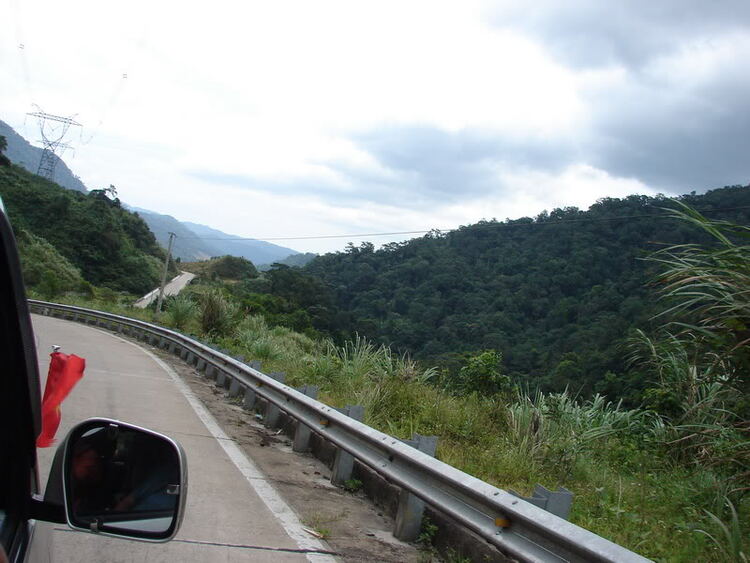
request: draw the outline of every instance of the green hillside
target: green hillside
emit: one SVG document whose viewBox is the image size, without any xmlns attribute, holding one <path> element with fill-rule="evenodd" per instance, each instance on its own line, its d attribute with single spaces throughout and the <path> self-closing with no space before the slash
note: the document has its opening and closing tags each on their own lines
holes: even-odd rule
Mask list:
<svg viewBox="0 0 750 563">
<path fill-rule="evenodd" d="M 78 270 L 85 280 L 95 285 L 136 294 L 144 294 L 158 285 L 165 255 L 146 225 L 138 216 L 121 208 L 119 200 L 104 190 L 93 190 L 86 194 L 65 189 L 17 166 L 2 166 L 0 170 L 0 193 L 13 226 L 17 234 L 26 231 L 48 243 Z M 43 245 L 36 238 L 30 239 L 35 241 L 36 252 L 33 257 L 52 256 L 52 252 L 42 252 Z M 30 255 L 25 257 L 27 268 L 31 268 Z"/>
<path fill-rule="evenodd" d="M 337 306 L 348 320 L 342 328 L 410 352 L 420 359 L 435 361 L 455 374 L 465 362 L 466 355 L 493 349 L 502 355 L 502 371 L 518 382 L 553 390 L 569 389 L 586 394 L 600 390 L 618 398 L 637 391 L 636 375 L 627 373 L 624 342 L 635 327 L 645 327 L 655 310 L 655 298 L 647 286 L 650 266 L 640 258 L 664 245 L 707 240 L 698 229 L 669 217 L 663 208 L 676 205 L 668 199 L 632 196 L 622 199 L 603 199 L 586 211 L 575 208 L 559 209 L 530 218 L 503 221 L 485 221 L 446 233 L 434 232 L 413 241 L 389 244 L 376 251 L 370 242 L 316 258 L 304 270 L 324 280 L 334 293 Z M 724 218 L 743 225 L 750 224 L 750 187 L 735 186 L 680 198 L 712 218 Z"/>
</svg>

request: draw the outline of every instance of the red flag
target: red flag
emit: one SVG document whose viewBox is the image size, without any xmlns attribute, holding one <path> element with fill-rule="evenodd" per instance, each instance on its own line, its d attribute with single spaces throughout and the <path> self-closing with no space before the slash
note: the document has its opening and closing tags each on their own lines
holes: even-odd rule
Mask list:
<svg viewBox="0 0 750 563">
<path fill-rule="evenodd" d="M 72 355 L 67 355 L 56 351 L 52 353 L 42 404 L 42 428 L 37 440 L 37 447 L 50 447 L 54 442 L 55 434 L 59 426 L 61 418 L 61 412 L 60 405 L 81 377 L 85 368 L 85 359 Z"/>
</svg>

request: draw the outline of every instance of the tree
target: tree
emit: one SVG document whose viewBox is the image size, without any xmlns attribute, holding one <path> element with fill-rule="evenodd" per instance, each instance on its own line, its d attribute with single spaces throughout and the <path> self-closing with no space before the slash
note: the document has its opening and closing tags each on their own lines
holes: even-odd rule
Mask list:
<svg viewBox="0 0 750 563">
<path fill-rule="evenodd" d="M 475 393 L 486 395 L 492 395 L 510 389 L 510 378 L 501 373 L 501 354 L 493 350 L 487 350 L 468 358 L 465 364 L 459 371 L 458 375 L 451 377 L 448 387 L 462 394 Z"/>
</svg>

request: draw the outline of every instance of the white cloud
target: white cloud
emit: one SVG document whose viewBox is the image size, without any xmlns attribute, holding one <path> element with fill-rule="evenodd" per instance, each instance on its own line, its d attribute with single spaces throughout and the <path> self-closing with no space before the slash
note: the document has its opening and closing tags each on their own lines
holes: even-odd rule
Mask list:
<svg viewBox="0 0 750 563">
<path fill-rule="evenodd" d="M 747 67 L 750 40 L 743 24 L 731 25 L 731 33 L 718 34 L 730 11 L 690 4 L 697 14 L 674 23 L 669 9 L 652 8 L 643 34 L 644 14 L 624 5 L 617 8 L 621 17 L 596 33 L 591 28 L 602 8 L 588 0 L 565 3 L 546 2 L 531 12 L 502 8 L 503 22 L 487 19 L 494 8 L 482 1 L 384 0 L 367 2 L 283 0 L 275 2 L 217 0 L 213 3 L 137 1 L 117 4 L 92 1 L 12 0 L 0 28 L 0 105 L 3 119 L 23 132 L 24 115 L 33 100 L 48 112 L 65 115 L 77 113 L 91 144 L 79 143 L 72 167 L 91 188 L 115 183 L 126 202 L 247 236 L 276 236 L 450 228 L 489 216 L 514 217 L 566 205 L 589 206 L 597 197 L 647 193 L 661 187 L 652 178 L 677 186 L 686 156 L 708 171 L 693 155 L 707 151 L 691 142 L 732 113 L 740 124 L 750 110 L 742 95 L 728 102 L 728 88 L 714 95 L 711 88 Z M 434 148 L 406 146 L 414 155 L 409 169 L 395 170 L 357 140 L 364 132 L 433 130 L 458 139 L 504 139 L 491 157 L 461 159 L 464 144 L 451 145 L 435 158 L 453 158 L 478 178 L 495 174 L 498 190 L 468 190 L 460 204 L 447 203 L 431 184 L 444 171 L 463 170 L 458 166 L 422 167 Z M 421 181 L 421 211 L 374 191 L 373 184 L 408 192 L 412 181 Z M 750 169 L 733 152 L 717 147 L 706 159 L 721 155 L 722 182 Z M 669 158 L 653 163 L 666 141 L 647 127 L 654 124 L 683 132 Z M 608 49 L 595 65 L 565 65 L 592 45 Z M 196 178 L 195 172 L 238 179 L 235 183 L 209 184 Z M 299 249 L 336 248 L 340 241 L 299 242 Z M 534 161 L 550 160 L 557 147 L 563 165 L 533 167 Z M 310 186 L 312 191 L 278 192 L 281 186 Z M 33 122 L 27 122 L 26 131 L 33 140 Z M 559 44 L 572 48 L 560 56 Z"/>
</svg>

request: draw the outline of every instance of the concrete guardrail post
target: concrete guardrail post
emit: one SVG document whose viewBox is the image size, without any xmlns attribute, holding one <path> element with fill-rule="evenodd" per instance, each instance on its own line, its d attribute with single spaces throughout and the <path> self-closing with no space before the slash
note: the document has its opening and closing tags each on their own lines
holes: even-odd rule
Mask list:
<svg viewBox="0 0 750 563">
<path fill-rule="evenodd" d="M 312 430 L 300 421 L 298 421 L 295 432 L 292 448 L 294 452 L 307 452 L 311 449 L 309 444 Z M 298 390 L 307 396 L 313 399 L 317 399 L 317 395 L 319 390 L 318 386 L 312 385 L 305 385 L 298 389 Z"/>
<path fill-rule="evenodd" d="M 243 402 L 242 406 L 244 410 L 251 411 L 254 409 L 257 398 L 255 391 L 250 387 L 246 387 L 244 394 Z"/>
<path fill-rule="evenodd" d="M 400 540 L 410 542 L 416 540 L 420 534 L 425 504 L 420 498 L 407 491 L 402 489 L 399 496 L 399 501 L 393 535 Z M 412 440 L 403 441 L 422 452 L 434 457 L 436 451 L 438 436 L 423 436 L 418 434 L 414 434 Z"/>
<path fill-rule="evenodd" d="M 265 414 L 263 420 L 265 426 L 269 428 L 275 428 L 278 426 L 281 413 L 279 407 L 269 401 L 267 401 Z M 283 384 L 285 380 L 285 372 L 273 372 L 267 375 Z"/>
<path fill-rule="evenodd" d="M 239 396 L 242 392 L 243 386 L 237 378 L 231 377 L 230 378 L 228 396 L 231 398 Z M 235 357 L 235 359 L 244 364 L 244 356 L 240 355 Z"/>
<path fill-rule="evenodd" d="M 218 368 L 215 382 L 216 386 L 220 388 L 226 388 L 226 381 L 228 377 L 227 373 L 224 369 Z"/>
<path fill-rule="evenodd" d="M 196 365 L 196 369 L 199 373 L 205 371 L 207 363 L 205 359 L 199 358 Z"/>
<path fill-rule="evenodd" d="M 210 379 L 212 379 L 216 377 L 216 369 L 214 365 L 210 363 L 206 366 L 205 372 L 205 376 Z"/>
<path fill-rule="evenodd" d="M 244 387 L 239 380 L 235 378 L 231 378 L 228 394 L 230 398 L 238 397 L 242 392 Z"/>
<path fill-rule="evenodd" d="M 334 485 L 341 486 L 350 479 L 353 471 L 354 458 L 351 454 L 338 447 L 336 454 L 332 470 L 331 481 Z M 348 405 L 343 409 L 335 409 L 355 420 L 362 421 L 364 414 L 364 407 L 360 405 Z"/>
<path fill-rule="evenodd" d="M 243 403 L 242 405 L 244 410 L 251 411 L 254 409 L 256 402 L 257 396 L 254 390 L 250 387 L 246 387 L 244 391 Z M 250 361 L 248 364 L 249 366 L 257 371 L 261 371 L 261 362 L 257 361 Z"/>
</svg>

